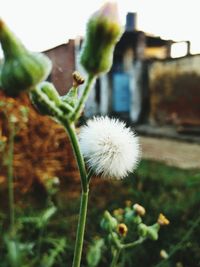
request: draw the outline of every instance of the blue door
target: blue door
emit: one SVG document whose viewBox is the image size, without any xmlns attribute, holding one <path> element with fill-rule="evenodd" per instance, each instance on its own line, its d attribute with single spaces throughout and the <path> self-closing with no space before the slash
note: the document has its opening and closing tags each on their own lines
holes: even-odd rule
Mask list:
<svg viewBox="0 0 200 267">
<path fill-rule="evenodd" d="M 113 76 L 113 93 L 112 97 L 113 101 L 113 111 L 116 112 L 129 112 L 130 108 L 130 88 L 129 90 L 130 84 L 130 79 L 128 74 L 124 73 L 114 73 Z"/>
</svg>

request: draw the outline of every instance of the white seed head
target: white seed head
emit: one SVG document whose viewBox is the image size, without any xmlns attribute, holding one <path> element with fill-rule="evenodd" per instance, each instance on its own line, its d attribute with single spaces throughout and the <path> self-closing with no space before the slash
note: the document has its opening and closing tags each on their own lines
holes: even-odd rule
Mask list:
<svg viewBox="0 0 200 267">
<path fill-rule="evenodd" d="M 127 174 L 131 172 L 135 169 L 140 158 L 140 150 L 138 138 L 132 130 L 132 129 L 126 127 L 125 123 L 113 118 L 111 119 L 107 117 L 96 117 L 93 119 L 88 121 L 86 126 L 82 127 L 79 134 L 81 150 L 89 168 L 93 170 L 95 174 L 118 179 L 124 178 Z"/>
</svg>

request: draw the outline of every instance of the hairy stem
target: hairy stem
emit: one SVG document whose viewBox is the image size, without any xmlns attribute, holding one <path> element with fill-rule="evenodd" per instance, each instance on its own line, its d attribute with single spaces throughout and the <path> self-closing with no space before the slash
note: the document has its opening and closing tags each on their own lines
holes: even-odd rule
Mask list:
<svg viewBox="0 0 200 267">
<path fill-rule="evenodd" d="M 88 195 L 89 191 L 85 192 L 82 192 L 81 199 L 81 203 L 80 208 L 78 225 L 76 239 L 75 246 L 74 257 L 72 267 L 79 267 L 81 262 L 82 251 L 83 245 L 84 236 L 86 220 L 87 212 L 88 199 Z"/>
<path fill-rule="evenodd" d="M 66 119 L 62 119 L 61 117 L 61 120 L 66 129 L 69 136 L 74 153 L 79 170 L 81 178 L 81 182 L 83 191 L 86 192 L 88 191 L 87 175 L 86 171 L 85 164 L 83 157 L 81 153 L 78 140 L 75 129 L 74 124 L 70 124 L 68 120 Z"/>
<path fill-rule="evenodd" d="M 88 197 L 89 191 L 87 178 L 87 174 L 83 157 L 81 153 L 77 137 L 75 130 L 74 124 L 70 124 L 68 120 L 66 119 L 62 119 L 61 117 L 62 122 L 66 129 L 68 133 L 71 143 L 75 156 L 80 173 L 81 179 L 82 191 L 81 198 L 81 202 L 79 214 L 79 218 L 77 230 L 75 246 L 73 262 L 72 267 L 80 267 L 81 258 L 82 254 L 83 242 L 84 238 L 85 228 L 87 213 Z"/>
</svg>

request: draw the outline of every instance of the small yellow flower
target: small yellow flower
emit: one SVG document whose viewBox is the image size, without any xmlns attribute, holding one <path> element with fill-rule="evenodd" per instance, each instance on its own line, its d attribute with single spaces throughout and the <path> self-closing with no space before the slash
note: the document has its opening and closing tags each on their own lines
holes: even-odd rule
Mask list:
<svg viewBox="0 0 200 267">
<path fill-rule="evenodd" d="M 123 223 L 119 224 L 117 227 L 117 231 L 121 236 L 125 237 L 127 234 L 128 230 L 127 226 Z"/>
<path fill-rule="evenodd" d="M 157 219 L 158 224 L 162 226 L 167 225 L 171 222 L 161 213 L 160 215 L 159 213 L 158 221 Z"/>
</svg>

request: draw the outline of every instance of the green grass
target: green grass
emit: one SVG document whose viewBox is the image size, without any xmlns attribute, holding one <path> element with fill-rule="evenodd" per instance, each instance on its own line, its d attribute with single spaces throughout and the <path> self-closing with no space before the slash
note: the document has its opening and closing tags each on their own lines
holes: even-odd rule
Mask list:
<svg viewBox="0 0 200 267">
<path fill-rule="evenodd" d="M 140 267 L 170 267 L 175 266 L 178 262 L 187 267 L 196 267 L 200 266 L 200 255 L 199 251 L 200 243 L 200 214 L 199 210 L 200 202 L 200 170 L 182 170 L 177 168 L 165 166 L 164 164 L 151 161 L 143 160 L 135 173 L 122 181 L 104 180 L 97 178 L 92 179 L 90 194 L 88 215 L 82 267 L 87 267 L 85 260 L 87 249 L 94 237 L 103 235 L 102 231 L 99 224 L 104 210 L 112 211 L 117 208 L 124 207 L 126 199 L 142 205 L 146 208 L 147 213 L 144 219 L 145 223 L 150 224 L 154 223 L 161 212 L 165 214 L 170 221 L 170 225 L 166 227 L 161 228 L 158 241 L 148 241 L 139 247 L 129 251 L 123 256 L 124 260 L 124 267 L 131 267 L 135 266 Z M 79 203 L 79 199 L 71 198 L 70 194 L 71 190 L 69 185 L 66 180 L 66 185 L 62 187 L 62 192 L 58 192 L 54 199 L 56 199 L 57 212 L 52 217 L 49 223 L 44 230 L 41 242 L 41 252 L 45 259 L 49 258 L 47 252 L 53 258 L 56 252 L 53 245 L 47 245 L 54 240 L 59 244 L 65 237 L 66 241 L 65 252 L 60 253 L 56 259 L 57 264 L 52 267 L 59 267 L 70 266 L 72 260 L 76 227 L 78 217 Z M 39 234 L 38 230 L 30 225 L 26 225 L 24 229 L 20 227 L 21 235 L 22 242 L 35 242 Z M 31 207 L 31 205 L 25 210 L 17 210 L 18 217 L 25 216 L 32 216 L 40 214 L 43 209 L 36 207 Z M 165 249 L 171 255 L 169 259 L 164 261 L 160 258 L 159 254 L 161 249 Z M 108 254 L 105 254 L 99 267 L 109 266 Z M 0 254 L 5 253 L 5 249 L 0 245 Z M 0 265 L 7 267 L 9 266 L 2 261 Z M 1 222 L 5 216 L 2 213 Z M 25 201 L 28 203 L 28 197 Z M 1 232 L 5 230 L 2 227 Z M 55 247 L 58 251 L 59 247 Z M 5 261 L 7 257 L 3 257 Z"/>
</svg>

